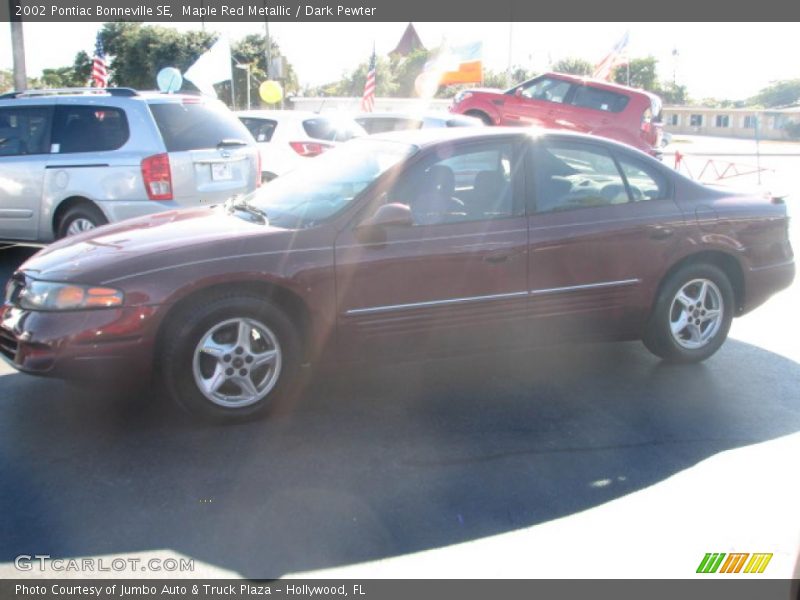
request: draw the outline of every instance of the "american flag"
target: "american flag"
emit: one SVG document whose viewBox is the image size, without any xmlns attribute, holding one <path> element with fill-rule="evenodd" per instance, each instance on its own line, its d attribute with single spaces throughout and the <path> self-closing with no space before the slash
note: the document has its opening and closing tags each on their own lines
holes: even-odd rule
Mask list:
<svg viewBox="0 0 800 600">
<path fill-rule="evenodd" d="M 629 40 L 629 33 L 627 30 L 622 37 L 613 48 L 609 54 L 605 56 L 603 60 L 594 67 L 593 78 L 597 79 L 606 80 L 610 79 L 615 67 L 627 63 L 627 57 L 624 53 L 627 47 Z"/>
<path fill-rule="evenodd" d="M 369 65 L 362 98 L 360 107 L 362 112 L 372 112 L 374 109 L 375 101 L 376 79 L 376 56 L 374 46 Z"/>
<path fill-rule="evenodd" d="M 109 78 L 105 54 L 100 34 L 97 34 L 95 50 L 92 66 L 91 77 L 92 84 L 96 87 L 103 88 L 107 87 Z"/>
</svg>

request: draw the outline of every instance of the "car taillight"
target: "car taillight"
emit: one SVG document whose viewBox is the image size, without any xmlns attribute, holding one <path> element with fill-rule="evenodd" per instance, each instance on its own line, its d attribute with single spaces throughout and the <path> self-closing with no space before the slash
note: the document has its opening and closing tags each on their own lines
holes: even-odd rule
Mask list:
<svg viewBox="0 0 800 600">
<path fill-rule="evenodd" d="M 161 201 L 172 200 L 173 196 L 170 163 L 168 154 L 162 153 L 145 158 L 141 162 L 141 170 L 145 188 L 149 199 L 156 201 Z"/>
<path fill-rule="evenodd" d="M 256 150 L 256 171 L 255 175 L 256 181 L 256 187 L 260 187 L 262 184 L 262 160 L 261 156 L 260 151 Z"/>
<path fill-rule="evenodd" d="M 652 116 L 652 112 L 650 107 L 643 112 L 641 123 L 641 130 L 646 133 L 649 133 L 651 130 Z"/>
<path fill-rule="evenodd" d="M 325 144 L 316 142 L 289 142 L 290 146 L 301 156 L 308 157 L 315 157 L 333 146 L 329 144 Z"/>
</svg>

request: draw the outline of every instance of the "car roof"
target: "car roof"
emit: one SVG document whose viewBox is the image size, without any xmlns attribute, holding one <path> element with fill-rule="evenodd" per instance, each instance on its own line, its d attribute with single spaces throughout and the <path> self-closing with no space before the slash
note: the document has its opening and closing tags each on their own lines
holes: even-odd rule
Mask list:
<svg viewBox="0 0 800 600">
<path fill-rule="evenodd" d="M 615 148 L 643 156 L 648 156 L 639 150 L 628 145 L 606 138 L 581 133 L 558 130 L 549 130 L 536 127 L 498 127 L 470 128 L 466 127 L 450 128 L 433 128 L 396 131 L 384 133 L 374 134 L 362 139 L 394 141 L 416 146 L 422 149 L 441 143 L 461 141 L 480 141 L 506 137 L 522 139 L 527 137 L 532 139 L 543 138 L 589 142 Z"/>
<path fill-rule="evenodd" d="M 292 120 L 300 120 L 324 118 L 331 119 L 352 119 L 352 115 L 328 112 L 320 114 L 312 111 L 288 110 L 271 110 L 267 109 L 263 110 L 254 110 L 236 111 L 235 116 L 240 117 L 261 118 L 279 121 Z"/>
<path fill-rule="evenodd" d="M 370 113 L 364 112 L 353 114 L 354 118 L 395 118 L 418 119 L 438 119 L 447 120 L 464 116 L 445 111 L 427 110 L 424 111 L 392 111 L 372 112 Z"/>
</svg>

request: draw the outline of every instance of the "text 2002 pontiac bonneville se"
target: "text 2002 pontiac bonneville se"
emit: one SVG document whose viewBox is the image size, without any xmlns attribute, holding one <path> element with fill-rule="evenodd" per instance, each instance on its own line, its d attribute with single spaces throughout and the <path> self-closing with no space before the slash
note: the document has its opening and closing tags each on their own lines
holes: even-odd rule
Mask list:
<svg viewBox="0 0 800 600">
<path fill-rule="evenodd" d="M 28 260 L 10 280 L 0 318 L 0 351 L 19 371 L 64 378 L 105 377 L 141 379 L 155 374 L 174 400 L 194 414 L 225 421 L 260 415 L 286 397 L 301 363 L 381 357 L 420 357 L 566 339 L 642 339 L 651 351 L 669 361 L 698 361 L 710 357 L 725 340 L 733 317 L 752 309 L 794 280 L 794 264 L 786 208 L 780 200 L 713 190 L 687 179 L 638 151 L 607 140 L 574 134 L 496 129 L 407 131 L 351 141 L 254 193 L 250 198 L 212 207 L 164 213 L 111 225 L 54 244 Z"/>
</svg>

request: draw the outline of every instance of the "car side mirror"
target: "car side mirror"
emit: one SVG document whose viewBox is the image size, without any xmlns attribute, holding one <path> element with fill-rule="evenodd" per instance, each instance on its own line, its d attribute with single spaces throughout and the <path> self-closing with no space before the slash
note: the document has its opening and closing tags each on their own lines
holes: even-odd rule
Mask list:
<svg viewBox="0 0 800 600">
<path fill-rule="evenodd" d="M 356 228 L 356 237 L 361 243 L 372 244 L 384 244 L 387 238 L 386 231 L 386 227 L 407 227 L 413 225 L 413 216 L 410 209 L 407 205 L 398 203 L 389 203 L 379 207 L 373 215 L 360 223 Z"/>
<path fill-rule="evenodd" d="M 360 227 L 379 228 L 394 226 L 409 226 L 413 225 L 413 216 L 409 206 L 401 203 L 389 203 L 379 207 L 373 215 L 361 223 Z"/>
<path fill-rule="evenodd" d="M 517 88 L 516 88 L 514 92 L 514 96 L 518 98 L 522 97 L 523 92 L 523 88 L 521 87 Z"/>
</svg>

